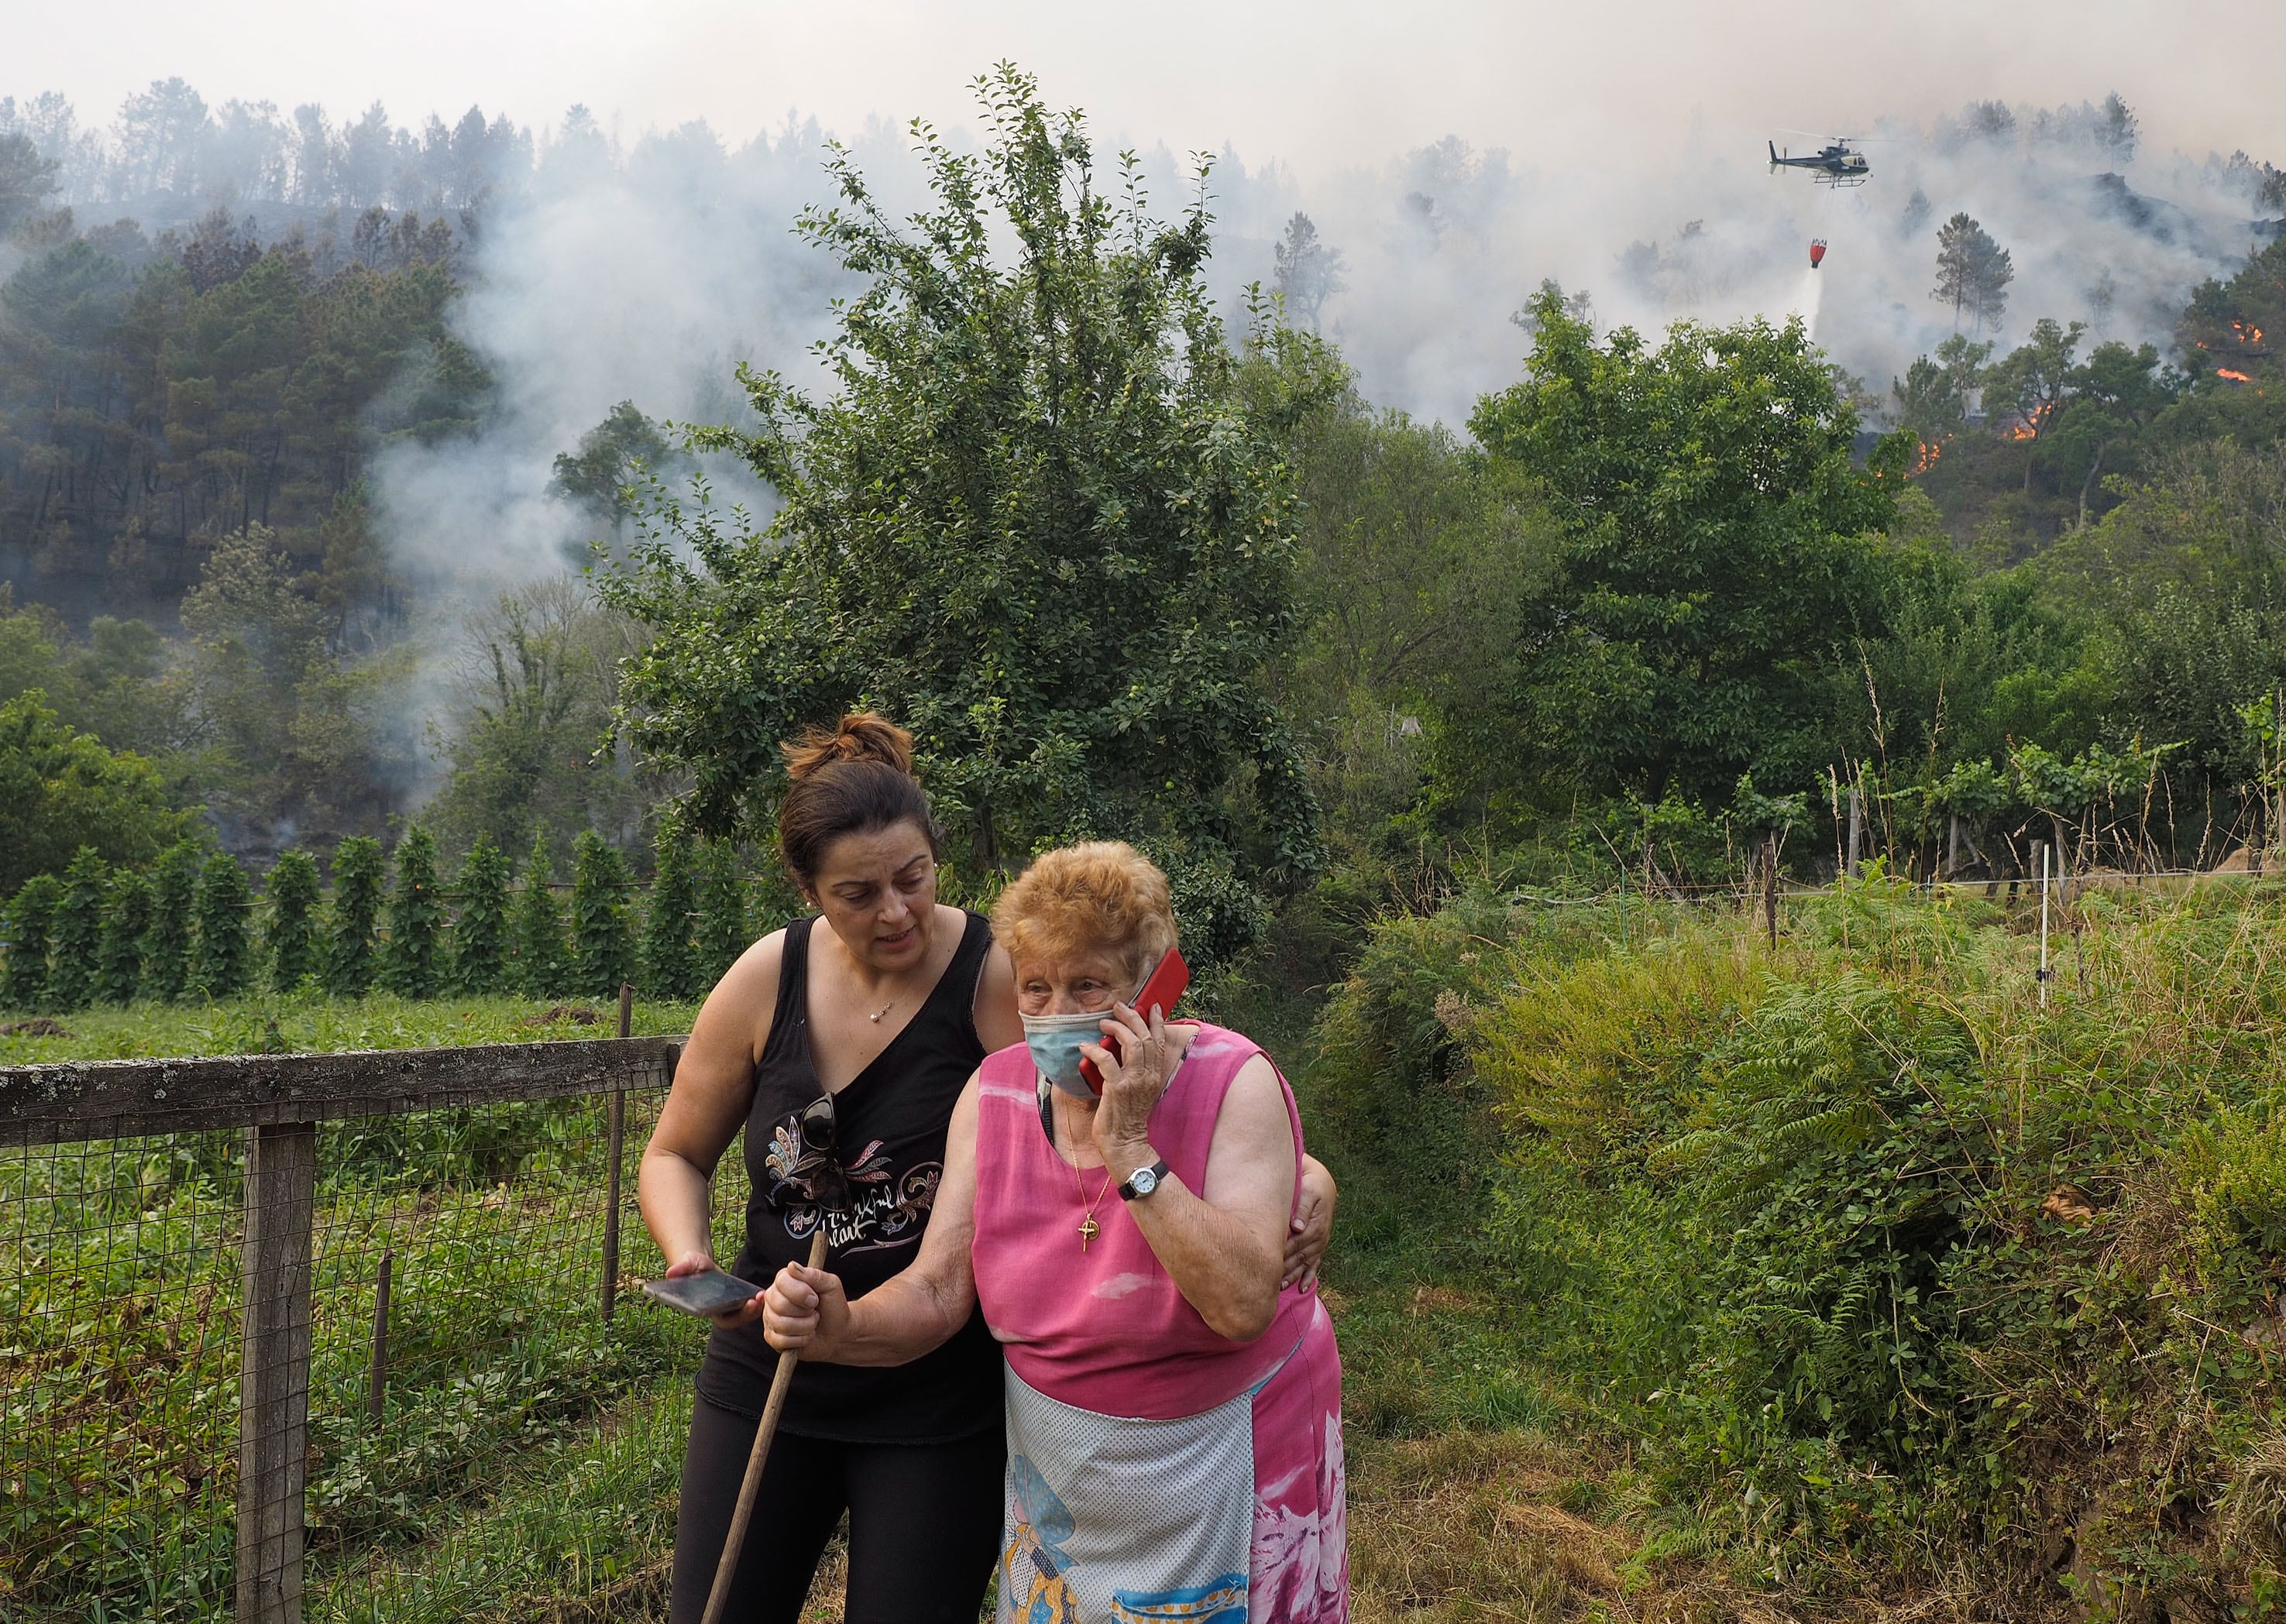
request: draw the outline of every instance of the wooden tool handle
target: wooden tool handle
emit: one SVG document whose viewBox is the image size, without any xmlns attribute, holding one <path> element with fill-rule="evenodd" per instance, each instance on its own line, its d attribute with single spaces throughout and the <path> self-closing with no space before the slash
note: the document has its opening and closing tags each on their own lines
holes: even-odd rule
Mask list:
<svg viewBox="0 0 2286 1624">
<path fill-rule="evenodd" d="M 800 1356 L 798 1350 L 782 1352 L 754 1439 L 737 1503 L 714 1577 L 701 1624 L 720 1624 L 759 1491 L 761 1472 Z M 818 1228 L 813 1238 L 807 1267 L 815 1271 L 824 1267 L 828 1245 L 828 1216 L 821 1212 Z"/>
</svg>

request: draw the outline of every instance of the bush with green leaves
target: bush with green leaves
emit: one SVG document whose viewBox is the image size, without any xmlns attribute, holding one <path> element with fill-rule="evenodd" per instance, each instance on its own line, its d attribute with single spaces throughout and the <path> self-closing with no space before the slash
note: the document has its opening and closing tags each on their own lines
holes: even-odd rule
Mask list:
<svg viewBox="0 0 2286 1624">
<path fill-rule="evenodd" d="M 752 941 L 745 877 L 735 842 L 715 839 L 700 844 L 696 939 L 697 963 L 701 989 L 712 986 L 744 953 Z"/>
<path fill-rule="evenodd" d="M 562 911 L 553 893 L 553 860 L 544 831 L 536 834 L 515 905 L 512 930 L 513 961 L 511 979 L 516 990 L 531 997 L 549 997 L 567 990 L 570 984 L 570 969 Z"/>
<path fill-rule="evenodd" d="M 462 992 L 492 993 L 502 991 L 508 981 L 507 932 L 510 870 L 508 859 L 489 837 L 480 837 L 467 853 L 457 877 L 458 909 L 451 929 L 452 976 L 454 985 Z"/>
<path fill-rule="evenodd" d="M 322 952 L 317 913 L 321 895 L 320 874 L 313 856 L 296 847 L 280 853 L 269 875 L 266 888 L 268 905 L 267 929 L 263 949 L 273 990 L 289 993 L 319 971 Z"/>
<path fill-rule="evenodd" d="M 387 907 L 387 938 L 381 953 L 380 981 L 383 987 L 408 999 L 435 996 L 444 982 L 439 955 L 445 911 L 439 890 L 435 841 L 423 826 L 417 823 L 408 826 L 395 852 L 396 876 Z"/>
<path fill-rule="evenodd" d="M 193 936 L 193 906 L 202 858 L 201 847 L 184 841 L 162 853 L 154 875 L 149 923 L 143 947 L 144 970 L 143 994 L 164 1001 L 179 1000 L 187 986 Z"/>
<path fill-rule="evenodd" d="M 24 1011 L 45 1008 L 49 996 L 48 955 L 52 919 L 62 895 L 62 885 L 51 875 L 35 875 L 22 885 L 5 910 L 6 954 L 4 967 L 0 969 L 0 1007 Z"/>
<path fill-rule="evenodd" d="M 334 890 L 322 974 L 327 991 L 341 996 L 362 996 L 373 985 L 376 953 L 376 925 L 382 905 L 384 860 L 380 843 L 370 836 L 357 836 L 342 841 L 333 862 Z"/>
<path fill-rule="evenodd" d="M 628 915 L 632 883 L 623 857 L 593 831 L 583 831 L 575 843 L 572 900 L 572 987 L 583 996 L 615 997 L 621 984 L 634 980 L 636 968 L 633 934 Z"/>
<path fill-rule="evenodd" d="M 669 816 L 659 820 L 655 845 L 655 873 L 649 898 L 641 950 L 642 989 L 647 996 L 682 1000 L 693 996 L 698 989 L 699 967 L 694 937 L 697 890 L 689 841 L 678 820 Z"/>
<path fill-rule="evenodd" d="M 149 876 L 130 868 L 116 871 L 108 888 L 98 953 L 97 997 L 106 1003 L 126 1004 L 135 1000 L 142 990 L 144 941 L 151 922 L 154 889 Z"/>
<path fill-rule="evenodd" d="M 193 991 L 210 1000 L 232 999 L 246 990 L 253 980 L 253 892 L 242 867 L 233 855 L 219 851 L 209 853 L 201 871 L 194 903 L 195 934 L 191 960 L 190 984 Z"/>
<path fill-rule="evenodd" d="M 111 873 L 111 867 L 93 846 L 82 846 L 65 875 L 62 891 L 51 924 L 49 1000 L 59 1009 L 76 1010 L 96 1000 L 103 921 Z"/>
</svg>

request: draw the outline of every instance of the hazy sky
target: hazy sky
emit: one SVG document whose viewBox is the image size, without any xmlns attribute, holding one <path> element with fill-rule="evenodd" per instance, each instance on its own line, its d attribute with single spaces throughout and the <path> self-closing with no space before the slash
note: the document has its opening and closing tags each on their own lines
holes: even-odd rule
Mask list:
<svg viewBox="0 0 2286 1624">
<path fill-rule="evenodd" d="M 2286 163 L 2286 103 L 2276 74 L 2286 55 L 2286 4 L 2263 0 L 1924 0 L 1919 4 L 1746 4 L 1739 0 L 1576 0 L 1565 5 L 1413 0 L 1176 0 L 1116 7 L 1044 0 L 933 4 L 895 0 L 352 0 L 319 7 L 302 0 L 102 0 L 42 9 L 37 27 L 11 27 L 1 92 L 66 91 L 89 122 L 106 123 L 122 96 L 157 77 L 181 75 L 210 99 L 319 100 L 337 116 L 380 98 L 400 123 L 474 104 L 543 127 L 578 100 L 629 136 L 702 115 L 735 142 L 797 110 L 848 131 L 871 115 L 966 121 L 967 79 L 1002 56 L 1039 72 L 1052 103 L 1086 106 L 1101 135 L 1186 149 L 1234 144 L 1249 162 L 1282 159 L 1305 181 L 1335 167 L 1376 162 L 1450 132 L 1541 168 L 1574 161 L 1603 169 L 1591 149 L 1618 141 L 1644 156 L 1687 134 L 1757 145 L 1766 129 L 1847 130 L 1883 111 L 1951 107 L 1981 97 L 2050 104 L 2119 91 L 2142 114 L 2148 136 L 2196 154 L 2237 147 Z"/>
</svg>

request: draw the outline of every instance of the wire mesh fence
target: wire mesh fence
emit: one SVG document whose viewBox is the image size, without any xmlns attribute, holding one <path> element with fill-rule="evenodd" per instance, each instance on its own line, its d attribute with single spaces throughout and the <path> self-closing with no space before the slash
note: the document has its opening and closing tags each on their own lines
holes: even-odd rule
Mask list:
<svg viewBox="0 0 2286 1624">
<path fill-rule="evenodd" d="M 701 1340 L 692 1322 L 627 1298 L 620 1287 L 660 1266 L 635 1212 L 633 1170 L 672 1073 L 672 1044 L 633 1040 L 377 1054 L 0 1070 L 0 1620 L 384 1620 L 643 1616 L 663 1594 L 682 1430 Z M 745 1198 L 737 1157 L 724 1158 L 717 1210 L 734 1216 Z"/>
</svg>

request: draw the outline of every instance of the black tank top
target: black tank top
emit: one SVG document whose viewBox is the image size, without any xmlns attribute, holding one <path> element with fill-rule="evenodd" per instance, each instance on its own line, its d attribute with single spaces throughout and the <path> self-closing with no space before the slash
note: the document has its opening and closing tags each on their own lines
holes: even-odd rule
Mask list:
<svg viewBox="0 0 2286 1624">
<path fill-rule="evenodd" d="M 830 1218 L 828 1263 L 854 1301 L 900 1272 L 914 1259 L 941 1181 L 950 1118 L 962 1089 L 985 1054 L 973 1021 L 974 1000 L 991 938 L 987 920 L 970 912 L 958 950 L 919 1010 L 877 1057 L 834 1096 L 837 1142 L 851 1193 L 848 1206 Z M 973 1313 L 966 1325 L 937 1350 L 902 1368 L 865 1368 L 804 1361 L 798 1366 L 780 1424 L 789 1433 L 846 1442 L 942 1443 L 1003 1424 L 1002 1357 L 980 1314 Z M 745 1157 L 752 1187 L 745 1241 L 731 1272 L 766 1283 L 788 1262 L 805 1261 L 820 1214 L 801 1187 L 780 1174 L 801 1158 L 800 1114 L 824 1093 L 813 1064 L 808 1021 L 808 952 L 814 917 L 787 926 L 776 1008 L 745 1131 Z M 753 1417 L 763 1408 L 778 1358 L 755 1324 L 713 1333 L 698 1379 L 698 1393 L 718 1407 Z"/>
</svg>

